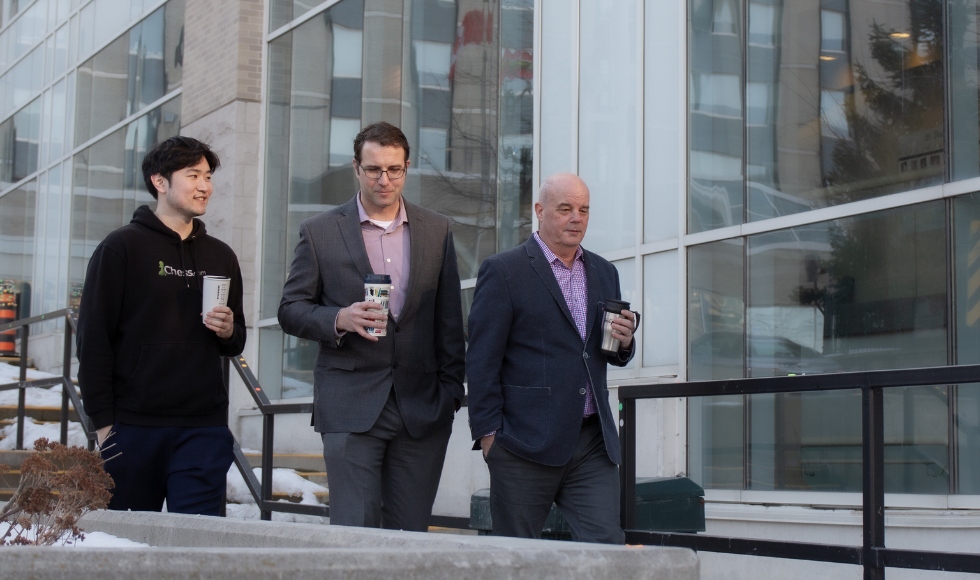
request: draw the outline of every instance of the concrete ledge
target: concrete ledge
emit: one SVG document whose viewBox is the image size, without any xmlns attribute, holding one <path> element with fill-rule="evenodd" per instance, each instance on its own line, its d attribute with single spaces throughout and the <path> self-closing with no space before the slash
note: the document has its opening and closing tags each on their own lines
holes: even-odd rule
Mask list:
<svg viewBox="0 0 980 580">
<path fill-rule="evenodd" d="M 162 580 L 192 578 L 227 579 L 331 579 L 358 580 L 400 578 L 444 580 L 537 579 L 553 580 L 632 579 L 696 580 L 699 576 L 699 562 L 693 551 L 676 548 L 609 546 L 568 542 L 418 533 L 323 525 L 257 521 L 172 514 L 100 511 L 86 515 L 79 524 L 86 531 L 101 531 L 155 546 L 150 548 L 91 549 L 11 547 L 0 548 L 0 569 L 3 577 L 62 580 L 84 577 L 107 579 Z"/>
</svg>

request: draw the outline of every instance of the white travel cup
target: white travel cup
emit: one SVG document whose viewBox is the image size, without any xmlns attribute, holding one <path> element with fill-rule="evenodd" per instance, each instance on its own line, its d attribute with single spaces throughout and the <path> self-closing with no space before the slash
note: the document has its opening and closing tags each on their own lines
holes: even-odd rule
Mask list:
<svg viewBox="0 0 980 580">
<path fill-rule="evenodd" d="M 391 290 L 392 288 L 390 275 L 369 274 L 364 277 L 365 301 L 379 303 L 382 307 L 381 312 L 387 318 L 389 311 L 388 306 Z M 365 327 L 365 331 L 369 334 L 376 337 L 384 337 L 387 333 L 387 321 L 376 327 Z"/>
<path fill-rule="evenodd" d="M 208 312 L 212 311 L 216 306 L 227 306 L 228 297 L 230 285 L 230 278 L 218 276 L 204 276 L 203 282 L 202 321 L 206 322 Z"/>
</svg>

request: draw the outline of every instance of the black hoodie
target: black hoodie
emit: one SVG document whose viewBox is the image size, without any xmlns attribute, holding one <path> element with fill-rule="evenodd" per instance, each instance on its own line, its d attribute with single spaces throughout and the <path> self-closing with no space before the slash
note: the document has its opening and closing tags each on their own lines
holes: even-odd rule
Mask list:
<svg viewBox="0 0 980 580">
<path fill-rule="evenodd" d="M 192 232 L 185 240 L 161 222 L 147 205 L 137 208 L 130 224 L 110 233 L 94 252 L 89 263 L 79 311 L 78 348 L 79 369 L 78 378 L 84 405 L 96 428 L 121 423 L 150 426 L 227 426 L 228 394 L 223 384 L 220 356 L 235 356 L 241 353 L 247 340 L 242 302 L 243 287 L 240 268 L 233 250 L 226 244 L 206 234 L 204 223 L 195 218 Z M 202 277 L 208 275 L 230 277 L 228 304 L 234 314 L 234 333 L 228 340 L 222 340 L 202 323 Z"/>
</svg>

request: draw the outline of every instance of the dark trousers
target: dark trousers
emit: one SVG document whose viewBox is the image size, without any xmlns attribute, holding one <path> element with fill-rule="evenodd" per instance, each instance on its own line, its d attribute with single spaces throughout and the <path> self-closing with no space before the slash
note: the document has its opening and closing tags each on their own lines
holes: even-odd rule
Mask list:
<svg viewBox="0 0 980 580">
<path fill-rule="evenodd" d="M 451 421 L 423 438 L 413 438 L 407 433 L 392 390 L 380 416 L 371 429 L 363 433 L 322 433 L 330 497 L 330 524 L 421 531 L 427 531 L 433 503 L 437 492 L 452 426 Z"/>
<path fill-rule="evenodd" d="M 113 435 L 105 443 L 103 458 L 113 458 L 105 463 L 105 469 L 116 485 L 108 507 L 113 510 L 160 511 L 166 499 L 168 512 L 207 515 L 218 515 L 226 491 L 226 476 L 233 459 L 233 436 L 227 427 L 150 427 L 116 423 L 113 428 Z"/>
<path fill-rule="evenodd" d="M 521 458 L 495 443 L 490 449 L 486 458 L 491 478 L 490 501 L 493 535 L 532 538 L 540 538 L 552 503 L 556 503 L 570 527 L 573 540 L 587 542 L 624 544 L 625 536 L 620 524 L 620 496 L 618 467 L 607 456 L 599 422 L 594 420 L 580 431 L 578 444 L 570 461 L 565 466 L 547 466 Z"/>
</svg>

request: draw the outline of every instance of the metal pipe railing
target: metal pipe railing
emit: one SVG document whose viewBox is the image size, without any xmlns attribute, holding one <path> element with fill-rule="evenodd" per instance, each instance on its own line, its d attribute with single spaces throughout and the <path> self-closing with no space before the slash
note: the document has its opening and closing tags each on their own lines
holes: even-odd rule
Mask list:
<svg viewBox="0 0 980 580">
<path fill-rule="evenodd" d="M 20 329 L 19 382 L 0 385 L 0 391 L 18 389 L 17 424 L 15 447 L 18 451 L 24 449 L 24 430 L 26 418 L 26 389 L 48 387 L 62 384 L 62 401 L 60 419 L 60 443 L 68 445 L 69 400 L 74 407 L 86 436 L 89 450 L 94 450 L 96 435 L 90 419 L 85 412 L 79 395 L 71 378 L 71 364 L 72 338 L 77 329 L 77 314 L 74 310 L 66 308 L 36 316 L 22 319 L 0 325 L 0 332 L 10 330 Z M 30 326 L 37 323 L 55 320 L 65 318 L 65 325 L 63 351 L 63 370 L 62 377 L 27 380 L 27 368 L 29 348 Z"/>
<path fill-rule="evenodd" d="M 620 437 L 622 449 L 621 478 L 621 516 L 628 543 L 685 547 L 692 549 L 724 553 L 863 565 L 865 580 L 883 580 L 886 567 L 980 573 L 980 555 L 972 554 L 889 549 L 885 547 L 884 458 L 883 389 L 899 387 L 980 383 L 980 364 L 913 369 L 841 373 L 834 374 L 704 381 L 683 383 L 624 386 L 619 388 L 620 412 Z M 860 388 L 862 395 L 863 502 L 863 533 L 861 546 L 836 545 L 652 532 L 635 529 L 636 498 L 634 489 L 636 473 L 636 401 L 643 399 L 674 398 L 847 390 Z"/>
</svg>

